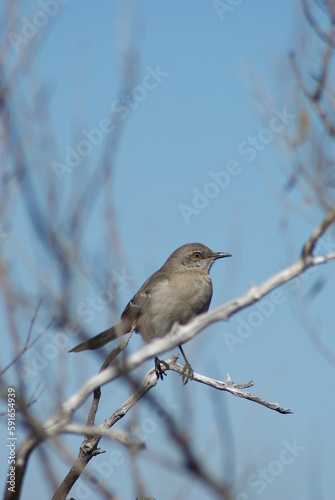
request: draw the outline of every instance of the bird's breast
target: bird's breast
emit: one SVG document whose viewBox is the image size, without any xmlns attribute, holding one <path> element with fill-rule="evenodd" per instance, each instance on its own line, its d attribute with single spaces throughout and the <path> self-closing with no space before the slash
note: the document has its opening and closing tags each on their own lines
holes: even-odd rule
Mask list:
<svg viewBox="0 0 335 500">
<path fill-rule="evenodd" d="M 186 324 L 191 319 L 197 315 L 207 311 L 209 307 L 212 296 L 212 284 L 210 276 L 206 273 L 202 273 L 197 271 L 185 271 L 185 272 L 173 274 L 170 278 L 160 281 L 151 292 L 147 308 L 137 321 L 137 330 L 141 333 L 145 340 L 163 336 L 170 331 L 174 323 Z"/>
</svg>

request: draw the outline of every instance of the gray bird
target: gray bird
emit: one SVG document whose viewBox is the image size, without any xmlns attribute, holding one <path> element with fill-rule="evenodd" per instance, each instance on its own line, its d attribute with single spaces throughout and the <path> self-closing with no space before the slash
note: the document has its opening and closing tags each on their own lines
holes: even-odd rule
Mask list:
<svg viewBox="0 0 335 500">
<path fill-rule="evenodd" d="M 212 283 L 209 272 L 214 262 L 218 259 L 232 256 L 224 252 L 214 252 L 204 245 L 199 243 L 191 243 L 182 246 L 174 251 L 160 269 L 150 276 L 126 306 L 121 316 L 120 323 L 102 332 L 91 339 L 85 341 L 73 348 L 70 352 L 78 352 L 89 349 L 93 350 L 101 347 L 107 343 L 131 331 L 139 332 L 146 343 L 156 338 L 162 337 L 168 333 L 176 323 L 185 324 L 198 315 L 208 311 L 212 296 Z M 181 345 L 178 345 L 185 361 L 185 365 L 183 373 L 183 380 L 184 384 L 193 377 L 193 371 Z M 157 377 L 163 378 L 161 366 L 164 362 L 155 357 Z"/>
</svg>

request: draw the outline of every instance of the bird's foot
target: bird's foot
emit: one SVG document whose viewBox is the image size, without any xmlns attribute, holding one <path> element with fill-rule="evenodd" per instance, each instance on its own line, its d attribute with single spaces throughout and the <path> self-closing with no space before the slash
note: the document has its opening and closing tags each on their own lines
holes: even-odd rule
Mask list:
<svg viewBox="0 0 335 500">
<path fill-rule="evenodd" d="M 162 364 L 165 368 L 169 369 L 169 365 L 163 360 L 161 360 L 157 357 L 155 357 L 155 370 L 157 378 L 157 381 L 160 377 L 163 381 L 163 375 L 167 375 L 164 369 L 162 369 Z"/>
<path fill-rule="evenodd" d="M 194 372 L 189 362 L 187 360 L 186 362 L 181 375 L 182 377 L 183 385 L 185 385 L 187 384 L 189 380 L 193 380 L 194 376 Z"/>
</svg>

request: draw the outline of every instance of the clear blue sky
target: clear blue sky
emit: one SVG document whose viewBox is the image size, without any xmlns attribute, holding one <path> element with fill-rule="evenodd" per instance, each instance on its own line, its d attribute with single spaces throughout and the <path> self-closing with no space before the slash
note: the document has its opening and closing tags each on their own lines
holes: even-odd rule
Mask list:
<svg viewBox="0 0 335 500">
<path fill-rule="evenodd" d="M 302 24 L 301 13 L 294 1 L 222 2 L 235 5 L 220 18 L 211 1 L 120 2 L 71 0 L 38 32 L 42 45 L 35 60 L 39 76 L 50 96 L 50 113 L 57 152 L 44 167 L 52 172 L 56 189 L 64 200 L 62 224 L 66 224 L 66 203 L 99 164 L 104 138 L 87 159 L 58 179 L 53 169 L 54 162 L 66 164 L 66 152 L 86 138 L 81 130 L 91 131 L 112 115 L 125 113 L 123 137 L 116 158 L 112 191 L 126 268 L 133 277 L 118 295 L 118 314 L 141 283 L 159 267 L 177 246 L 197 240 L 217 251 L 229 251 L 234 258 L 216 263 L 212 270 L 214 292 L 212 308 L 240 294 L 295 260 L 313 227 L 279 203 L 273 185 L 280 191 L 286 181 L 279 168 L 291 160 L 280 145 L 284 133 L 294 133 L 298 124 L 292 99 L 294 83 L 289 71 L 287 54 L 297 41 Z M 300 307 L 290 285 L 282 287 L 280 296 L 265 299 L 268 309 L 248 309 L 224 324 L 215 324 L 185 347 L 195 371 L 222 380 L 228 372 L 235 382 L 255 381 L 254 393 L 292 409 L 295 415 L 279 415 L 253 403 L 191 383 L 184 387 L 173 372 L 155 388 L 155 396 L 171 410 L 175 419 L 190 430 L 199 457 L 222 478 L 233 481 L 237 499 L 331 498 L 333 494 L 334 407 L 331 385 L 335 369 L 316 351 L 302 325 L 299 313 L 303 309 L 330 350 L 334 349 L 334 263 L 308 274 L 295 283 L 301 298 Z M 166 470 L 152 459 L 152 450 L 166 451 L 178 467 L 179 459 L 153 409 L 142 400 L 137 410 L 148 448 L 139 461 L 147 494 L 161 500 L 173 498 L 202 499 L 215 498 L 187 475 Z M 128 457 L 124 449 L 105 440 L 102 444 L 107 453 L 93 460 L 88 469 L 123 499 L 134 498 Z M 64 392 L 67 397 L 99 368 L 100 359 L 90 352 L 75 356 L 61 352 L 62 371 L 57 357 L 48 361 L 46 368 L 27 380 L 29 393 L 41 382 L 66 373 L 72 377 Z M 138 52 L 136 83 L 131 107 L 117 108 L 125 48 L 131 39 Z M 93 260 L 103 238 L 103 213 L 97 205 L 86 229 L 88 265 L 101 265 Z M 39 259 L 39 244 L 32 240 L 20 202 L 13 211 L 12 230 L 21 239 L 33 261 Z M 41 498 L 50 498 L 50 489 L 42 480 L 37 454 L 32 456 L 24 486 L 23 499 L 33 498 L 38 482 Z M 97 421 L 106 418 L 123 400 L 128 390 L 122 385 L 105 387 Z M 56 408 L 55 386 L 50 383 L 36 405 L 36 415 L 44 421 Z M 112 317 L 104 307 L 86 327 L 92 335 L 109 326 Z M 100 498 L 82 478 L 71 494 L 78 500 Z M 307 293 L 320 277 L 326 282 L 321 292 L 310 302 Z M 73 314 L 88 295 L 96 296 L 98 287 L 79 291 Z M 40 8 L 37 2 L 27 1 L 21 15 L 31 18 Z M 68 437 L 64 440 L 76 452 L 81 439 Z M 69 467 L 55 458 L 60 480 Z M 288 217 L 289 231 L 284 234 L 279 223 Z M 34 353 L 42 353 L 46 340 L 34 345 Z M 27 353 L 22 362 L 31 367 L 33 353 Z M 217 416 L 224 416 L 220 436 L 217 432 Z M 130 414 L 118 427 L 130 426 L 133 418 Z M 311 219 L 317 223 L 322 215 L 311 210 Z M 334 239 L 324 238 L 329 250 L 334 249 Z M 141 339 L 134 338 L 133 349 L 141 347 Z M 88 405 L 77 414 L 83 422 Z M 229 344 L 227 334 L 239 340 Z M 43 257 L 36 271 L 43 272 Z M 23 273 L 23 288 L 30 286 Z M 299 197 L 293 196 L 291 201 L 299 206 Z M 56 454 L 53 448 L 44 446 L 46 452 Z M 107 460 L 109 473 L 100 464 Z M 268 103 L 268 113 L 264 113 L 263 103 Z M 230 446 L 235 452 L 225 457 Z M 6 455 L 0 458 L 4 470 Z M 6 246 L 15 240 L 9 235 Z"/>
</svg>

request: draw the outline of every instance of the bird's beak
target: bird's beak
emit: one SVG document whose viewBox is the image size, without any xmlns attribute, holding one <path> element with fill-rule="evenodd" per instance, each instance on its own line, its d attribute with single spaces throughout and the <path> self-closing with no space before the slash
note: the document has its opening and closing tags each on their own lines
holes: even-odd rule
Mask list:
<svg viewBox="0 0 335 500">
<path fill-rule="evenodd" d="M 229 253 L 225 252 L 216 252 L 218 253 L 214 253 L 213 257 L 215 261 L 216 260 L 222 258 L 230 257 L 233 256 Z"/>
</svg>

